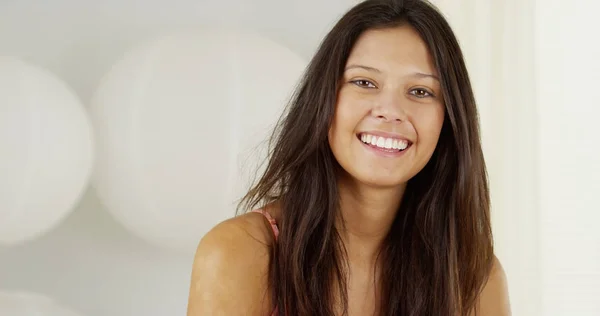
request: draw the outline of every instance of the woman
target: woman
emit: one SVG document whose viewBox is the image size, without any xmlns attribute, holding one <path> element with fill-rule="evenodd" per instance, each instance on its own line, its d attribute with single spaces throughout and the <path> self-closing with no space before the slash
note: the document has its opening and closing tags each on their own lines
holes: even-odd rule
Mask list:
<svg viewBox="0 0 600 316">
<path fill-rule="evenodd" d="M 204 236 L 199 245 L 193 267 L 188 316 L 207 315 L 382 315 L 470 315 L 503 316 L 510 314 L 504 271 L 493 254 L 489 209 L 489 195 L 475 101 L 460 48 L 450 26 L 431 4 L 421 0 L 368 0 L 351 9 L 331 30 L 314 57 L 276 133 L 266 171 L 242 201 L 244 208 L 254 210 L 221 223 Z"/>
</svg>

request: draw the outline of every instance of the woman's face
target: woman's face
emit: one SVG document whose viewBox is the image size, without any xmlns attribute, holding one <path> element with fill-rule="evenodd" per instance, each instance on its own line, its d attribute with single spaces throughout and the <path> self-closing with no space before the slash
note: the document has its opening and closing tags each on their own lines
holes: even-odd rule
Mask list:
<svg viewBox="0 0 600 316">
<path fill-rule="evenodd" d="M 415 30 L 408 26 L 367 31 L 358 39 L 348 59 L 338 95 L 334 119 L 329 132 L 329 143 L 333 153 L 340 165 L 354 180 L 371 186 L 382 187 L 402 186 L 425 166 L 435 150 L 443 123 L 445 112 L 439 78 L 426 45 Z"/>
</svg>

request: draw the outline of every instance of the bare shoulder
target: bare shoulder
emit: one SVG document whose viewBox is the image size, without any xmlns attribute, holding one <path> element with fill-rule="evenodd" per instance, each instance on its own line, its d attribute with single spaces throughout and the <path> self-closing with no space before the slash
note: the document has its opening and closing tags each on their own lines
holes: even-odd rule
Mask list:
<svg viewBox="0 0 600 316">
<path fill-rule="evenodd" d="M 255 213 L 248 213 L 227 220 L 218 224 L 203 237 L 198 246 L 194 260 L 188 305 L 188 316 L 207 315 L 267 315 L 271 306 L 268 285 L 268 269 L 270 257 L 270 246 L 273 241 L 272 233 L 262 214 Z"/>
<path fill-rule="evenodd" d="M 510 302 L 509 298 L 508 285 L 506 274 L 502 265 L 498 258 L 495 256 L 488 280 L 481 293 L 478 302 L 478 315 L 495 316 L 511 316 Z"/>
</svg>

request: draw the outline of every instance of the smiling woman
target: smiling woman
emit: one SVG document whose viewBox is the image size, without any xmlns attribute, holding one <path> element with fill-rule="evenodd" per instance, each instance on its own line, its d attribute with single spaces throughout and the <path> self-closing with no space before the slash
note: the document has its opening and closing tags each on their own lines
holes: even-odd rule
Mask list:
<svg viewBox="0 0 600 316">
<path fill-rule="evenodd" d="M 310 64 L 296 94 L 274 134 L 274 145 L 265 173 L 245 197 L 240 206 L 249 212 L 219 224 L 201 240 L 195 259 L 187 315 L 376 315 L 503 316 L 510 315 L 504 272 L 493 253 L 486 170 L 481 147 L 476 105 L 461 51 L 451 29 L 440 13 L 430 3 L 419 0 L 368 0 L 357 5 L 344 15 L 327 36 Z"/>
<path fill-rule="evenodd" d="M 444 106 L 437 73 L 425 43 L 414 29 L 408 25 L 402 25 L 394 28 L 368 30 L 359 37 L 349 56 L 338 95 L 335 113 L 328 139 L 332 151 L 337 161 L 345 171 L 351 174 L 354 181 L 375 186 L 395 187 L 404 191 L 405 184 L 421 170 L 429 160 L 435 149 L 444 119 Z M 364 137 L 363 143 L 355 140 Z M 397 200 L 399 196 L 390 200 Z"/>
</svg>

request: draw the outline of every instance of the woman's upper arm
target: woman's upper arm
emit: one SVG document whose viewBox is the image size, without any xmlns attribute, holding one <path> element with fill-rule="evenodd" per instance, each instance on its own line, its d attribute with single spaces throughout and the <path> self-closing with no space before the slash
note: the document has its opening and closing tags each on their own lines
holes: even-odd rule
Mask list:
<svg viewBox="0 0 600 316">
<path fill-rule="evenodd" d="M 481 315 L 484 316 L 512 316 L 511 312 L 506 274 L 501 264 L 497 258 L 494 258 L 494 262 L 490 274 L 489 278 L 480 295 L 478 301 L 478 312 L 477 316 Z"/>
<path fill-rule="evenodd" d="M 235 218 L 218 225 L 205 235 L 199 244 L 193 264 L 187 316 L 213 315 L 217 316 L 222 315 L 234 316 L 239 315 L 268 315 L 270 307 L 270 296 L 268 292 L 267 281 L 269 256 L 268 247 L 256 236 L 261 234 L 257 227 L 253 227 L 246 222 Z"/>
</svg>

